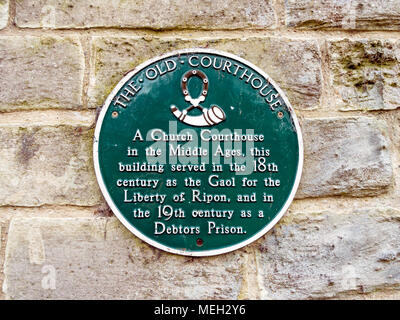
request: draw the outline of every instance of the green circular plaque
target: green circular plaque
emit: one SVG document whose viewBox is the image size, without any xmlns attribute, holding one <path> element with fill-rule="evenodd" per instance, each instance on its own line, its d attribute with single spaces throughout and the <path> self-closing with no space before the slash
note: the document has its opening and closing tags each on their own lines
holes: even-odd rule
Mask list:
<svg viewBox="0 0 400 320">
<path fill-rule="evenodd" d="M 170 53 L 147 61 L 125 76 L 106 100 L 96 127 L 94 145 L 94 161 L 97 178 L 104 197 L 115 214 L 128 229 L 141 239 L 156 247 L 173 253 L 192 256 L 210 256 L 236 250 L 258 239 L 274 226 L 285 213 L 293 199 L 300 181 L 303 159 L 303 150 L 301 132 L 296 116 L 286 97 L 270 77 L 257 67 L 239 57 L 223 52 L 204 49 L 189 49 Z"/>
</svg>

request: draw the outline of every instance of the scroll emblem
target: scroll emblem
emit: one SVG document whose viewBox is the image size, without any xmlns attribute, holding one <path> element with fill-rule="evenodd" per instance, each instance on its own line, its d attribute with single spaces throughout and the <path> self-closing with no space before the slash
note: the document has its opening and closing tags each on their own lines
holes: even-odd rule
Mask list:
<svg viewBox="0 0 400 320">
<path fill-rule="evenodd" d="M 197 70 L 190 70 L 183 76 L 181 86 L 184 97 L 185 95 L 185 100 L 191 104 L 187 109 L 181 111 L 174 105 L 171 106 L 171 110 L 175 117 L 180 121 L 184 123 L 189 125 L 198 127 L 209 126 L 214 126 L 226 120 L 226 116 L 224 111 L 220 107 L 216 105 L 211 105 L 210 109 L 205 108 L 200 105 L 201 102 L 204 102 L 208 93 L 209 83 L 208 79 L 205 73 L 201 71 Z M 199 77 L 202 81 L 203 87 L 200 96 L 196 98 L 192 98 L 188 90 L 188 82 L 191 77 Z M 194 116 L 187 115 L 190 111 L 197 108 L 202 111 L 202 115 Z"/>
</svg>

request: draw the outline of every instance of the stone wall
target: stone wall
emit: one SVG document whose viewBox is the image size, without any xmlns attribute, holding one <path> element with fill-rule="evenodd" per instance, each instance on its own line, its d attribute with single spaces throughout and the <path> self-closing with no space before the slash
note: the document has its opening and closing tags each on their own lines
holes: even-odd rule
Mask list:
<svg viewBox="0 0 400 320">
<path fill-rule="evenodd" d="M 104 299 L 109 298 L 132 299 L 319 299 L 323 298 L 368 299 L 400 298 L 400 0 L 140 0 L 0 0 L 0 282 L 3 288 L 0 299 Z M 134 237 L 110 213 L 98 189 L 92 162 L 92 141 L 97 109 L 126 72 L 151 57 L 177 48 L 202 47 L 219 49 L 239 55 L 265 70 L 287 94 L 300 120 L 304 136 L 305 156 L 303 179 L 295 200 L 282 220 L 271 232 L 255 243 L 235 252 L 211 258 L 189 258 L 168 254 L 153 248 Z"/>
</svg>

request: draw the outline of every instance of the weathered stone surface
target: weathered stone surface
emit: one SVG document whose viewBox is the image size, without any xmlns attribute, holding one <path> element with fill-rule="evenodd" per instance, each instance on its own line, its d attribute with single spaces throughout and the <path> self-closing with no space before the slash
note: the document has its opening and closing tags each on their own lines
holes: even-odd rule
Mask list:
<svg viewBox="0 0 400 320">
<path fill-rule="evenodd" d="M 346 39 L 341 41 L 334 41 L 329 43 L 330 58 L 331 64 L 331 82 L 337 94 L 337 104 L 344 110 L 368 110 L 395 109 L 400 107 L 400 42 L 388 40 L 361 40 L 351 41 Z"/>
<path fill-rule="evenodd" d="M 6 237 L 6 230 L 7 232 L 6 225 L 6 221 L 1 218 L 0 219 L 0 300 L 2 300 L 5 298 L 4 294 L 1 290 L 4 278 L 3 270 L 4 266 L 4 255 L 5 249 L 3 245 L 4 243 L 5 245 Z"/>
<path fill-rule="evenodd" d="M 305 158 L 302 180 L 296 196 L 300 198 L 339 195 L 359 196 L 374 195 L 385 192 L 392 183 L 393 177 L 393 172 L 388 140 L 386 123 L 369 117 L 349 117 L 347 118 L 307 119 L 302 122 L 302 128 L 304 140 Z"/>
<path fill-rule="evenodd" d="M 116 0 L 109 1 L 93 0 L 74 0 L 64 1 L 42 0 L 18 0 L 16 10 L 16 22 L 18 26 L 34 28 L 42 27 L 55 28 L 79 28 L 102 27 L 135 28 L 168 29 L 176 28 L 203 29 L 228 29 L 273 27 L 275 23 L 275 14 L 273 10 L 273 0 L 235 0 L 227 2 L 222 0 L 205 1 L 201 0 L 188 1 L 180 0 L 171 1 L 167 0 L 128 0 L 124 1 Z"/>
<path fill-rule="evenodd" d="M 92 148 L 93 130 L 86 127 L 74 126 L 61 126 L 57 127 L 47 126 L 34 126 L 22 127 L 1 125 L 0 130 L 0 205 L 35 206 L 49 204 L 95 205 L 101 201 L 92 163 Z"/>
<path fill-rule="evenodd" d="M 260 244 L 258 256 L 259 266 L 259 274 L 265 297 L 276 299 L 291 299 L 324 298 L 334 297 L 341 293 L 360 293 L 371 292 L 382 289 L 400 289 L 400 271 L 399 267 L 400 259 L 400 210 L 387 208 L 385 209 L 365 209 L 347 214 L 339 214 L 335 212 L 328 212 L 314 215 L 299 216 L 291 223 L 282 223 L 271 232 Z"/>
<path fill-rule="evenodd" d="M 315 41 L 282 39 L 265 37 L 238 38 L 205 40 L 187 39 L 154 38 L 149 39 L 128 37 L 95 37 L 93 43 L 94 66 L 91 72 L 91 81 L 89 89 L 89 103 L 92 108 L 103 104 L 107 96 L 122 78 L 124 74 L 145 61 L 158 55 L 183 48 L 198 47 L 217 49 L 233 53 L 250 61 L 265 71 L 285 92 L 294 108 L 299 109 L 309 109 L 318 107 L 321 93 L 321 60 L 319 48 Z"/>
<path fill-rule="evenodd" d="M 61 218 L 56 219 L 46 218 L 16 218 L 11 222 L 6 253 L 4 290 L 8 298 L 13 299 L 237 299 L 243 282 L 241 273 L 242 261 L 240 252 L 211 258 L 196 259 L 169 254 L 151 248 L 132 235 L 114 218 Z"/>
<path fill-rule="evenodd" d="M 400 30 L 400 0 L 324 0 L 320 1 L 310 0 L 285 0 L 286 14 L 286 23 L 289 27 L 293 27 L 310 29 L 333 28 L 364 30 Z"/>
<path fill-rule="evenodd" d="M 2 29 L 6 27 L 8 23 L 9 13 L 9 0 L 0 0 L 0 29 Z"/>
<path fill-rule="evenodd" d="M 70 109 L 81 107 L 82 103 L 82 93 L 84 66 L 84 61 L 82 49 L 78 40 L 70 37 L 37 36 L 0 36 L 0 71 L 1 75 L 0 84 L 0 111 L 13 111 L 17 109 L 68 108 Z"/>
</svg>

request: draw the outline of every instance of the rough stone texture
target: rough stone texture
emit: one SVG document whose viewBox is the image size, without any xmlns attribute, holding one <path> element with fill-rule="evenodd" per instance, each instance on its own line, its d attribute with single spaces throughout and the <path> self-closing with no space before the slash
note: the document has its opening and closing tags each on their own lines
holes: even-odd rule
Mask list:
<svg viewBox="0 0 400 320">
<path fill-rule="evenodd" d="M 0 205 L 35 206 L 49 204 L 95 205 L 101 201 L 92 163 L 92 152 L 93 130 L 86 127 L 74 126 L 61 126 L 57 127 L 47 126 L 38 127 L 34 126 L 23 127 L 2 125 L 0 129 Z"/>
<path fill-rule="evenodd" d="M 8 23 L 9 13 L 9 0 L 0 0 L 0 29 L 2 29 L 6 27 Z"/>
<path fill-rule="evenodd" d="M 92 45 L 94 65 L 91 75 L 91 81 L 89 89 L 89 103 L 91 107 L 102 106 L 107 96 L 122 78 L 124 74 L 148 59 L 167 52 L 184 48 L 199 47 L 216 49 L 236 54 L 246 59 L 264 70 L 285 92 L 294 108 L 302 110 L 317 108 L 320 102 L 321 90 L 321 60 L 319 48 L 315 41 L 310 41 L 261 37 L 199 40 L 194 39 L 148 38 L 118 37 L 95 37 Z"/>
<path fill-rule="evenodd" d="M 368 110 L 395 109 L 400 107 L 400 42 L 387 40 L 361 40 L 351 41 L 346 39 L 341 41 L 333 41 L 329 43 L 329 47 L 331 66 L 330 66 L 332 77 L 331 81 L 337 96 L 337 104 L 344 110 Z"/>
<path fill-rule="evenodd" d="M 260 299 L 400 299 L 400 37 L 400 0 L 143 0 L 0 0 L 0 131 L 0 286 L 4 285 L 4 294 L 0 291 L 0 299 Z M 121 226 L 101 197 L 93 169 L 92 151 L 94 108 L 100 106 L 125 73 L 152 57 L 171 51 L 191 47 L 217 49 L 237 54 L 265 70 L 287 94 L 301 121 L 304 138 L 305 158 L 303 177 L 297 196 L 284 218 L 265 237 L 239 251 L 216 257 L 194 259 L 167 254 L 140 241 Z"/>
<path fill-rule="evenodd" d="M 82 49 L 78 40 L 70 37 L 36 36 L 0 36 L 0 111 L 12 111 L 19 109 L 62 108 L 77 108 L 82 106 L 82 93 L 84 66 L 84 61 Z"/>
<path fill-rule="evenodd" d="M 176 0 L 127 0 L 123 1 L 117 0 L 74 0 L 64 1 L 42 0 L 17 0 L 16 15 L 17 26 L 35 28 L 43 27 L 56 28 L 78 28 L 101 27 L 136 28 L 167 29 L 177 28 L 204 29 L 228 29 L 273 27 L 275 23 L 275 15 L 272 6 L 273 0 L 234 0 L 230 1 L 218 0 L 196 0 L 192 1 Z"/>
<path fill-rule="evenodd" d="M 286 14 L 286 26 L 309 29 L 334 28 L 364 30 L 400 30 L 400 0 L 299 0 L 285 0 Z"/>
<path fill-rule="evenodd" d="M 308 119 L 303 121 L 302 128 L 304 138 L 305 162 L 301 184 L 297 193 L 297 198 L 339 195 L 357 196 L 376 195 L 386 191 L 392 183 L 393 175 L 386 123 L 369 117 L 352 117 L 350 118 Z"/>
<path fill-rule="evenodd" d="M 334 297 L 341 293 L 363 293 L 386 289 L 400 289 L 400 211 L 395 209 L 371 209 L 361 210 L 347 214 L 339 214 L 335 212 L 327 212 L 322 214 L 299 216 L 290 223 L 282 223 L 260 243 L 258 257 L 259 273 L 265 296 L 275 299 L 291 299 L 324 298 Z"/>
<path fill-rule="evenodd" d="M 3 268 L 4 270 L 4 257 L 5 249 L 7 228 L 5 227 L 9 224 L 7 224 L 5 219 L 0 218 L 0 300 L 2 300 L 5 298 L 4 294 L 1 289 L 3 283 L 4 277 Z"/>
<path fill-rule="evenodd" d="M 241 273 L 242 265 L 241 252 L 210 258 L 195 259 L 164 253 L 148 246 L 129 233 L 115 218 L 68 218 L 16 218 L 11 222 L 6 253 L 4 290 L 8 299 L 219 299 L 236 299 L 239 295 L 243 280 Z M 49 280 L 50 275 L 56 275 L 52 291 Z"/>
</svg>

